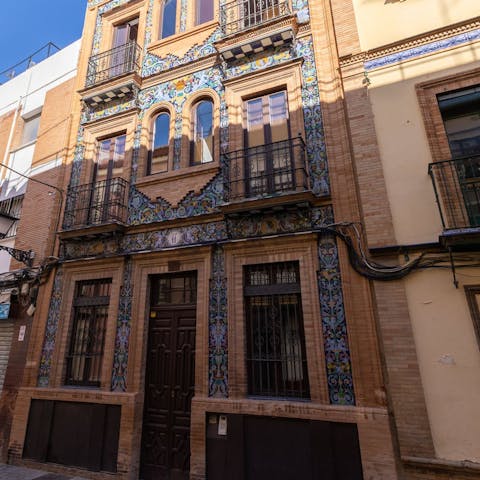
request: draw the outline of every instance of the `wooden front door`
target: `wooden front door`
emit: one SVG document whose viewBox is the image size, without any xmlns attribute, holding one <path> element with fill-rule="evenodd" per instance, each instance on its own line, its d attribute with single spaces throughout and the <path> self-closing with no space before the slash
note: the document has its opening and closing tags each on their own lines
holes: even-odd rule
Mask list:
<svg viewBox="0 0 480 480">
<path fill-rule="evenodd" d="M 195 305 L 196 287 L 196 274 L 191 274 L 157 276 L 153 279 L 149 326 L 148 346 L 145 385 L 145 396 L 142 441 L 140 478 L 144 480 L 187 480 L 189 475 L 190 441 L 190 422 L 191 402 L 194 392 L 195 337 L 196 311 Z"/>
</svg>

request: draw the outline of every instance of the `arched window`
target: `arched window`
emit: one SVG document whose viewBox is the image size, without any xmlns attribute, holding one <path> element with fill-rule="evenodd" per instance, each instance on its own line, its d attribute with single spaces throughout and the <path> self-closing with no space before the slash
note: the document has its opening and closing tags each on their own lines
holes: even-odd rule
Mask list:
<svg viewBox="0 0 480 480">
<path fill-rule="evenodd" d="M 213 20 L 214 14 L 214 7 L 213 0 L 196 0 L 195 24 L 195 25 L 199 25 Z"/>
<path fill-rule="evenodd" d="M 166 38 L 176 33 L 176 22 L 177 0 L 163 0 L 161 8 L 161 15 L 160 19 L 161 25 L 159 38 L 162 39 Z"/>
<path fill-rule="evenodd" d="M 147 174 L 154 174 L 168 171 L 169 148 L 170 132 L 170 116 L 167 112 L 162 112 L 154 119 L 153 130 L 153 134 L 152 147 L 149 153 L 149 159 L 147 171 Z"/>
<path fill-rule="evenodd" d="M 197 165 L 214 161 L 213 160 L 214 145 L 213 136 L 213 102 L 207 98 L 198 102 L 192 109 L 193 139 L 191 146 L 191 165 Z"/>
</svg>

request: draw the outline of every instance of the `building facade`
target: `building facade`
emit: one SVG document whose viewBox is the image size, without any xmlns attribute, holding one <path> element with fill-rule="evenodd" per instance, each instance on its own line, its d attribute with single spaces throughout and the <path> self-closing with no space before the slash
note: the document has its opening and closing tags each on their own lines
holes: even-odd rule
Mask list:
<svg viewBox="0 0 480 480">
<path fill-rule="evenodd" d="M 390 403 L 395 419 L 400 460 L 410 478 L 478 478 L 480 425 L 475 419 L 480 385 L 477 373 L 480 366 L 477 305 L 478 263 L 477 176 L 480 134 L 479 71 L 479 27 L 477 6 L 472 1 L 448 2 L 385 2 L 385 5 L 353 1 L 351 22 L 357 25 L 346 35 L 338 36 L 341 66 L 360 196 L 368 245 L 376 261 L 406 263 L 419 258 L 425 268 L 417 269 L 399 282 L 375 282 L 374 287 Z M 348 31 L 338 16 L 337 31 Z M 361 96 L 366 94 L 368 101 L 360 104 Z"/>
<path fill-rule="evenodd" d="M 471 370 L 478 359 L 478 344 L 469 342 L 468 365 L 456 365 L 456 351 L 442 344 L 439 364 L 431 365 L 437 342 L 426 326 L 419 302 L 432 283 L 444 285 L 434 310 L 447 316 L 448 295 L 460 299 L 447 274 L 421 268 L 440 264 L 447 251 L 437 238 L 441 230 L 426 169 L 418 187 L 410 177 L 418 165 L 414 154 L 423 145 L 406 133 L 402 148 L 412 147 L 403 182 L 422 196 L 406 195 L 413 206 L 432 200 L 417 231 L 396 213 L 407 205 L 398 181 L 399 145 L 392 108 L 405 108 L 401 88 L 424 91 L 433 74 L 444 75 L 445 65 L 425 67 L 425 54 L 439 34 L 448 39 L 437 54 L 453 48 L 470 50 L 470 61 L 457 65 L 474 82 L 476 26 L 472 1 L 464 0 L 451 18 L 440 10 L 428 20 L 420 0 L 369 6 L 360 1 L 223 1 L 89 0 L 73 97 L 65 175 L 56 177 L 65 193 L 60 228 L 49 230 L 58 260 L 48 280 L 40 289 L 25 366 L 8 439 L 8 461 L 94 478 L 144 479 L 305 478 L 347 479 L 446 478 L 477 478 L 476 422 L 466 422 L 477 396 Z M 372 21 L 385 26 L 384 17 L 415 13 L 419 20 L 410 24 L 412 40 L 394 29 L 369 30 Z M 460 376 L 452 405 L 464 409 L 448 423 L 443 419 L 452 395 L 447 385 L 452 364 Z M 404 62 L 416 57 L 425 71 L 404 83 Z M 459 349 L 473 327 L 465 309 L 456 344 Z M 452 339 L 446 319 L 434 332 L 447 342 Z M 409 254 L 415 259 L 397 267 L 398 252 Z M 430 248 L 438 262 L 417 255 Z M 441 158 L 423 156 L 425 165 Z M 399 235 L 412 227 L 412 237 Z"/>
<path fill-rule="evenodd" d="M 0 241 L 0 301 L 2 310 L 0 324 L 0 409 L 0 451 L 5 452 L 16 397 L 25 363 L 30 327 L 32 319 L 26 312 L 32 303 L 30 296 L 36 289 L 37 284 L 45 279 L 42 271 L 45 259 L 54 253 L 54 223 L 59 214 L 60 200 L 52 185 L 60 185 L 61 172 L 66 161 L 65 138 L 70 129 L 71 98 L 76 70 L 80 41 L 71 45 L 36 64 L 30 61 L 28 69 L 0 85 L 0 153 L 1 163 L 0 216 L 2 220 L 2 237 Z M 42 186 L 38 181 L 48 182 Z"/>
</svg>

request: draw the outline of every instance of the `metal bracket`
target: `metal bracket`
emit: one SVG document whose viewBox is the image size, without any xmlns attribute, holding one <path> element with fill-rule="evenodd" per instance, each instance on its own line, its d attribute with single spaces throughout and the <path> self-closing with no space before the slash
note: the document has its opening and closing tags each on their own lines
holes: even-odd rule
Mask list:
<svg viewBox="0 0 480 480">
<path fill-rule="evenodd" d="M 18 261 L 24 263 L 28 267 L 32 267 L 35 254 L 33 250 L 26 251 L 13 248 L 0 245 L 0 250 L 4 250 L 8 253 L 14 258 Z"/>
</svg>

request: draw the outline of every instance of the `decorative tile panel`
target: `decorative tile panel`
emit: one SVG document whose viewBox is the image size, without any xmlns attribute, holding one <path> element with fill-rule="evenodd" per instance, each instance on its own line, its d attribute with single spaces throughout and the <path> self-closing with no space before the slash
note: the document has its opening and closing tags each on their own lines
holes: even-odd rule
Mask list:
<svg viewBox="0 0 480 480">
<path fill-rule="evenodd" d="M 229 238 L 234 239 L 258 237 L 272 235 L 307 231 L 311 229 L 311 217 L 309 209 L 304 209 L 293 212 L 281 212 L 263 215 L 262 214 L 252 215 L 250 214 L 240 218 L 230 219 L 227 220 L 227 226 Z"/>
<path fill-rule="evenodd" d="M 228 337 L 227 314 L 227 281 L 225 275 L 225 256 L 223 247 L 217 246 L 213 249 L 212 262 L 212 277 L 210 281 L 209 308 L 209 396 L 225 398 L 228 397 Z"/>
<path fill-rule="evenodd" d="M 173 228 L 151 232 L 144 232 L 136 234 L 127 235 L 122 239 L 121 249 L 124 254 L 129 254 L 148 250 L 155 251 L 165 249 L 213 243 L 227 239 L 226 226 L 224 222 L 218 221 L 184 227 Z"/>
<path fill-rule="evenodd" d="M 439 40 L 427 43 L 426 44 L 407 49 L 387 55 L 381 57 L 364 63 L 365 70 L 369 71 L 372 70 L 404 61 L 420 57 L 427 54 L 431 54 L 439 51 L 444 50 L 480 40 L 480 29 L 476 29 L 470 31 Z"/>
<path fill-rule="evenodd" d="M 63 271 L 60 267 L 56 272 L 49 308 L 44 339 L 37 383 L 39 387 L 47 387 L 49 384 L 50 373 L 52 358 L 55 346 L 56 338 L 60 316 L 60 311 L 62 298 L 63 282 Z"/>
<path fill-rule="evenodd" d="M 109 106 L 96 110 L 92 109 L 84 110 L 82 113 L 81 123 L 85 123 L 97 120 L 120 113 L 136 108 L 136 99 L 132 99 L 125 102 L 115 104 L 117 105 Z"/>
<path fill-rule="evenodd" d="M 323 332 L 327 379 L 330 403 L 337 405 L 355 405 L 355 399 L 347 330 L 345 315 L 343 295 L 337 245 L 333 237 L 322 235 L 319 239 L 318 250 L 320 269 L 318 276 L 318 283 Z"/>
<path fill-rule="evenodd" d="M 202 44 L 197 44 L 191 47 L 184 55 L 180 57 L 172 53 L 162 57 L 149 53 L 145 55 L 142 71 L 142 76 L 145 77 L 169 70 L 176 67 L 190 63 L 201 58 L 216 54 L 217 52 L 214 43 L 221 35 L 220 29 L 216 29 Z"/>
<path fill-rule="evenodd" d="M 311 186 L 313 193 L 320 195 L 328 195 L 330 191 L 326 150 L 319 92 L 314 55 L 312 37 L 299 40 L 295 46 L 296 55 L 304 60 L 301 67 L 303 79 L 302 94 L 307 151 L 309 163 Z"/>
<path fill-rule="evenodd" d="M 80 180 L 84 154 L 85 149 L 84 144 L 84 129 L 81 125 L 78 130 L 72 165 L 71 175 L 70 179 L 69 186 L 73 187 L 78 185 Z"/>
<path fill-rule="evenodd" d="M 174 207 L 168 202 L 160 197 L 155 201 L 150 200 L 147 196 L 134 187 L 131 187 L 128 209 L 129 213 L 127 223 L 130 225 L 138 225 L 190 217 L 212 213 L 218 211 L 217 207 L 223 202 L 223 192 L 224 186 L 221 174 L 218 174 L 203 188 L 199 194 L 192 192 L 189 193 Z"/>
<path fill-rule="evenodd" d="M 113 364 L 111 387 L 111 391 L 118 391 L 123 392 L 127 391 L 127 376 L 129 341 L 131 328 L 132 312 L 132 297 L 133 293 L 132 276 L 132 260 L 127 258 L 124 268 L 123 284 L 120 291 L 120 295 L 117 324 L 114 359 Z"/>
</svg>

